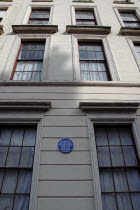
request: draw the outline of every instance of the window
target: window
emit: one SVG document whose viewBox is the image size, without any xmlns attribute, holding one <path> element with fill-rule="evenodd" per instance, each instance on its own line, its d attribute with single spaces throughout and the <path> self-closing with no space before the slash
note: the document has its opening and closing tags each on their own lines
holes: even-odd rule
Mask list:
<svg viewBox="0 0 140 210">
<path fill-rule="evenodd" d="M 30 195 L 32 178 L 33 165 L 34 159 L 34 155 L 36 136 L 36 127 L 30 126 L 13 126 L 9 125 L 11 126 L 1 127 L 0 130 L 0 185 L 0 208 L 4 210 L 4 209 L 15 210 L 22 210 L 20 209 L 28 210 L 29 206 Z"/>
<path fill-rule="evenodd" d="M 17 60 L 15 64 L 13 73 L 12 74 L 11 79 L 16 80 L 41 80 L 41 73 L 42 69 L 43 61 L 44 54 L 45 42 L 33 42 L 27 41 L 29 42 L 22 42 L 17 58 Z"/>
<path fill-rule="evenodd" d="M 6 12 L 7 11 L 3 9 L 2 11 L 0 8 L 0 20 L 1 22 Z"/>
<path fill-rule="evenodd" d="M 49 24 L 50 10 L 51 9 L 33 9 L 31 13 L 30 19 L 29 20 L 29 24 Z"/>
<path fill-rule="evenodd" d="M 127 209 L 134 210 L 138 210 L 140 206 L 140 168 L 138 155 L 135 144 L 132 134 L 131 127 L 127 126 L 95 126 L 95 136 L 97 151 L 99 170 L 101 187 L 102 197 L 103 209 L 106 210 L 129 210 Z"/>
<path fill-rule="evenodd" d="M 128 27 L 140 27 L 140 22 L 138 18 L 135 13 L 136 12 L 119 12 L 123 21 L 125 26 Z"/>
<path fill-rule="evenodd" d="M 140 44 L 136 43 L 134 43 L 135 49 L 138 57 L 140 60 Z"/>
<path fill-rule="evenodd" d="M 76 10 L 76 24 L 79 25 L 96 25 L 95 15 L 94 14 L 93 9 L 92 11 L 90 10 L 84 10 L 86 11 L 82 10 Z"/>
<path fill-rule="evenodd" d="M 102 43 L 98 42 L 95 43 L 93 42 L 89 43 L 79 43 L 79 50 L 80 62 L 81 78 L 82 80 L 86 80 L 103 81 L 110 80 L 110 76 L 109 76 L 107 64 L 103 48 Z"/>
<path fill-rule="evenodd" d="M 128 0 L 115 0 L 115 2 L 128 2 Z"/>
</svg>

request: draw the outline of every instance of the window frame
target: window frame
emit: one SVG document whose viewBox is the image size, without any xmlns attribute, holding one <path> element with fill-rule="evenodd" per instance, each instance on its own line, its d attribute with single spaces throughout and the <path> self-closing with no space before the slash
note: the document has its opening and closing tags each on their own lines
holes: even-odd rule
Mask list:
<svg viewBox="0 0 140 210">
<path fill-rule="evenodd" d="M 93 35 L 73 35 L 72 38 L 72 47 L 73 55 L 72 53 L 73 59 L 73 76 L 74 80 L 76 80 L 82 82 L 87 82 L 90 80 L 85 81 L 80 79 L 80 70 L 79 53 L 78 44 L 79 40 L 81 42 L 102 42 L 103 47 L 105 56 L 106 58 L 106 62 L 108 66 L 108 70 L 110 77 L 110 81 L 89 81 L 92 82 L 108 82 L 121 80 L 119 78 L 118 70 L 117 72 L 116 66 L 114 60 L 113 54 L 112 54 L 108 39 L 106 36 L 98 35 L 98 37 Z"/>
<path fill-rule="evenodd" d="M 119 22 L 122 27 L 128 27 L 126 26 L 125 25 L 121 17 L 120 12 L 135 12 L 136 15 L 140 22 L 140 12 L 138 7 L 118 7 L 114 6 L 113 8 L 117 17 L 117 18 Z"/>
<path fill-rule="evenodd" d="M 31 18 L 31 17 L 33 13 L 33 11 L 49 11 L 49 14 L 48 23 L 46 23 L 46 25 L 49 25 L 50 19 L 50 8 L 47 8 L 46 10 L 46 6 L 44 10 L 44 8 L 39 9 L 41 8 L 36 8 L 38 9 L 34 8 L 36 9 L 32 8 L 32 9 L 29 17 L 28 24 L 32 24 L 30 25 L 35 24 L 30 22 L 32 19 L 34 20 L 36 20 L 34 19 L 39 20 L 38 18 Z M 45 20 L 46 21 L 47 17 L 46 19 L 44 18 L 45 19 L 42 18 L 41 20 Z M 38 24 L 41 25 L 45 25 L 44 23 L 40 23 L 42 24 Z M 37 24 L 36 22 L 35 26 Z"/>
<path fill-rule="evenodd" d="M 134 116 L 127 114 L 123 116 L 118 114 L 113 114 L 108 113 L 101 115 L 102 111 L 100 114 L 89 114 L 87 115 L 88 123 L 89 138 L 90 144 L 91 158 L 92 166 L 93 180 L 94 180 L 93 184 L 95 195 L 95 209 L 98 210 L 103 210 L 101 192 L 100 180 L 99 173 L 98 159 L 97 157 L 96 144 L 94 126 L 97 125 L 127 125 L 132 126 L 132 132 L 135 143 L 137 150 L 138 155 L 140 158 L 140 141 L 139 143 L 140 135 L 140 128 L 139 121 L 137 117 L 133 115 Z"/>
<path fill-rule="evenodd" d="M 83 10 L 84 11 L 93 10 L 94 15 L 95 17 L 96 25 L 99 26 L 97 25 L 102 25 L 101 19 L 99 14 L 97 6 L 90 6 L 84 5 L 86 6 L 82 5 L 72 5 L 71 8 L 71 23 L 72 25 L 76 25 L 76 10 Z"/>
<path fill-rule="evenodd" d="M 48 67 L 49 57 L 50 49 L 51 35 L 40 35 L 40 34 L 33 37 L 33 35 L 32 34 L 28 35 L 30 34 L 26 35 L 19 35 L 16 37 L 16 41 L 14 38 L 13 43 L 13 44 L 7 55 L 6 64 L 5 68 L 1 75 L 2 80 L 6 80 L 16 82 L 25 82 L 25 81 L 21 80 L 10 80 L 14 67 L 16 60 L 20 47 L 22 41 L 44 41 L 45 43 L 44 55 L 43 60 L 43 64 L 41 76 L 41 80 L 37 82 L 41 82 L 42 80 L 46 80 L 48 75 Z M 28 82 L 35 82 L 31 80 L 32 81 L 27 81 Z M 10 68 L 10 72 L 9 70 Z"/>
</svg>

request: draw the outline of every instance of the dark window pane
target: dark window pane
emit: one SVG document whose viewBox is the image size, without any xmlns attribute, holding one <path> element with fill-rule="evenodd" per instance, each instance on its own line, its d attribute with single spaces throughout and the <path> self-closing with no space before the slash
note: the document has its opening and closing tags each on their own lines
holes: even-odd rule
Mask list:
<svg viewBox="0 0 140 210">
<path fill-rule="evenodd" d="M 8 147 L 0 147 L 0 167 L 4 167 L 5 165 L 5 163 L 7 155 Z"/>
<path fill-rule="evenodd" d="M 33 163 L 34 152 L 34 148 L 32 147 L 23 147 L 22 150 L 20 163 L 20 167 L 28 167 L 26 168 L 31 167 L 32 167 Z"/>
<path fill-rule="evenodd" d="M 88 59 L 91 60 L 96 60 L 96 57 L 95 52 L 89 51 L 88 52 Z"/>
<path fill-rule="evenodd" d="M 32 175 L 32 171 L 30 170 L 20 170 L 18 180 L 16 193 L 30 193 L 31 183 Z"/>
<path fill-rule="evenodd" d="M 124 145 L 133 145 L 131 134 L 131 132 L 129 128 L 119 128 L 119 131 L 121 140 L 121 144 Z"/>
<path fill-rule="evenodd" d="M 32 80 L 36 81 L 41 80 L 41 72 L 33 72 L 32 75 Z"/>
<path fill-rule="evenodd" d="M 99 72 L 99 75 L 100 81 L 107 81 L 108 80 L 107 75 L 107 73 L 105 72 Z"/>
<path fill-rule="evenodd" d="M 28 54 L 27 59 L 35 59 L 36 57 L 36 51 L 29 51 Z"/>
<path fill-rule="evenodd" d="M 42 69 L 42 67 L 43 63 L 41 62 L 34 62 L 34 69 L 32 70 L 37 71 L 41 71 Z"/>
<path fill-rule="evenodd" d="M 43 59 L 44 55 L 44 51 L 37 51 L 36 54 L 36 59 Z"/>
<path fill-rule="evenodd" d="M 19 72 L 15 72 L 13 79 L 14 80 L 22 80 L 22 76 L 23 74 Z"/>
<path fill-rule="evenodd" d="M 112 192 L 112 195 L 111 193 L 109 194 L 103 194 L 102 196 L 103 206 L 103 210 L 117 210 L 117 208 L 115 196 Z"/>
<path fill-rule="evenodd" d="M 110 169 L 104 169 L 100 170 L 100 175 L 101 189 L 102 192 L 114 192 L 113 178 L 112 174 L 112 170 Z"/>
<path fill-rule="evenodd" d="M 28 51 L 21 51 L 19 55 L 19 59 L 27 59 Z"/>
<path fill-rule="evenodd" d="M 115 191 L 118 192 L 128 192 L 128 190 L 127 179 L 126 174 L 124 169 L 117 169 L 117 168 L 113 170 L 113 174 L 115 187 Z"/>
<path fill-rule="evenodd" d="M 112 162 L 113 167 L 114 166 L 124 166 L 124 162 L 123 155 L 121 147 L 117 146 L 113 147 L 112 145 L 110 148 Z"/>
<path fill-rule="evenodd" d="M 15 197 L 14 206 L 13 210 L 27 210 L 29 205 L 29 196 L 27 195 L 16 195 Z"/>
<path fill-rule="evenodd" d="M 15 128 L 17 129 L 13 129 L 12 137 L 11 140 L 10 145 L 13 146 L 21 146 L 22 144 L 24 132 L 24 129 L 22 128 Z"/>
<path fill-rule="evenodd" d="M 22 80 L 31 80 L 32 72 L 24 72 L 22 76 Z"/>
<path fill-rule="evenodd" d="M 13 195 L 0 195 L 0 209 L 3 210 L 12 210 L 12 208 L 14 197 Z"/>
<path fill-rule="evenodd" d="M 117 196 L 118 209 L 121 210 L 133 210 L 132 207 L 130 197 L 131 196 L 127 193 L 118 193 Z"/>
<path fill-rule="evenodd" d="M 26 64 L 24 70 L 25 71 L 32 71 L 33 70 L 34 62 L 26 62 Z"/>
<path fill-rule="evenodd" d="M 16 71 L 24 71 L 25 63 L 26 62 L 18 62 L 16 67 Z"/>
<path fill-rule="evenodd" d="M 108 145 L 108 141 L 106 129 L 104 128 L 96 128 L 95 133 L 97 142 L 96 140 L 96 144 L 99 146 L 105 145 L 104 146 Z"/>
<path fill-rule="evenodd" d="M 107 128 L 107 132 L 110 146 L 111 145 L 120 145 L 120 139 L 118 131 L 115 127 L 113 127 L 108 129 Z"/>
<path fill-rule="evenodd" d="M 123 146 L 123 150 L 125 162 L 127 166 L 137 166 L 138 164 L 138 162 L 136 156 L 135 151 L 133 146 Z"/>
<path fill-rule="evenodd" d="M 4 176 L 4 169 L 1 169 L 0 172 L 0 190 L 1 188 Z"/>
<path fill-rule="evenodd" d="M 134 209 L 135 210 L 139 210 L 140 208 L 140 193 L 131 193 L 132 204 Z"/>
<path fill-rule="evenodd" d="M 23 146 L 34 146 L 35 145 L 36 133 L 36 129 L 32 128 L 26 128 L 25 131 L 24 137 Z"/>
<path fill-rule="evenodd" d="M 87 58 L 87 52 L 85 51 L 80 51 L 80 59 L 86 60 Z"/>
<path fill-rule="evenodd" d="M 18 175 L 18 171 L 13 169 L 6 169 L 4 180 L 2 188 L 2 193 L 15 193 L 17 180 Z"/>
<path fill-rule="evenodd" d="M 13 129 L 7 128 L 1 128 L 0 133 L 0 146 L 8 146 L 11 138 L 12 130 Z"/>
<path fill-rule="evenodd" d="M 134 192 L 139 191 L 140 191 L 140 175 L 138 170 L 136 169 L 128 169 L 126 170 L 127 174 L 128 182 L 130 190 L 131 191 L 136 191 Z"/>
<path fill-rule="evenodd" d="M 6 167 L 18 167 L 19 163 L 20 155 L 21 151 L 21 147 L 13 147 L 9 148 L 9 150 L 8 155 L 6 163 Z"/>
<path fill-rule="evenodd" d="M 110 158 L 109 149 L 108 147 L 99 147 L 97 148 L 98 158 L 100 168 L 102 166 L 111 166 L 111 162 Z"/>
</svg>

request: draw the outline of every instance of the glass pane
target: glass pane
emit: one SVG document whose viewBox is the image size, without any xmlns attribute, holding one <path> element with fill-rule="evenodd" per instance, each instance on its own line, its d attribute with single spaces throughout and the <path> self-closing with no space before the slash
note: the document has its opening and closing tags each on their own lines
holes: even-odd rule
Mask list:
<svg viewBox="0 0 140 210">
<path fill-rule="evenodd" d="M 84 80 L 90 80 L 89 73 L 87 72 L 81 72 L 81 79 Z"/>
<path fill-rule="evenodd" d="M 35 145 L 36 133 L 36 129 L 34 128 L 26 128 L 25 131 L 24 137 L 23 146 L 34 146 Z"/>
<path fill-rule="evenodd" d="M 96 59 L 99 60 L 104 60 L 104 56 L 102 52 L 96 52 Z"/>
<path fill-rule="evenodd" d="M 80 59 L 83 60 L 81 59 L 86 60 L 87 60 L 87 51 L 80 51 Z"/>
<path fill-rule="evenodd" d="M 36 50 L 37 48 L 37 43 L 31 43 L 29 49 L 30 50 Z"/>
<path fill-rule="evenodd" d="M 12 130 L 13 129 L 7 128 L 1 128 L 0 133 L 0 146 L 8 146 L 11 138 Z"/>
<path fill-rule="evenodd" d="M 36 51 L 29 51 L 28 54 L 27 59 L 35 59 L 36 55 Z"/>
<path fill-rule="evenodd" d="M 8 147 L 0 147 L 0 167 L 4 167 L 5 165 L 5 163 L 7 155 Z"/>
<path fill-rule="evenodd" d="M 20 170 L 18 180 L 17 186 L 16 193 L 30 193 L 31 182 L 32 176 L 32 171 L 30 170 Z"/>
<path fill-rule="evenodd" d="M 12 208 L 14 197 L 13 195 L 0 195 L 0 206 L 1 210 L 12 210 Z"/>
<path fill-rule="evenodd" d="M 110 148 L 112 162 L 113 167 L 114 166 L 124 166 L 124 161 L 121 147 L 117 146 L 113 147 L 112 145 Z"/>
<path fill-rule="evenodd" d="M 26 62 L 26 64 L 24 70 L 25 71 L 32 71 L 33 70 L 34 62 Z"/>
<path fill-rule="evenodd" d="M 15 72 L 13 79 L 14 80 L 22 80 L 22 76 L 23 74 L 19 72 Z"/>
<path fill-rule="evenodd" d="M 115 191 L 118 192 L 128 192 L 128 186 L 126 177 L 126 173 L 125 173 L 124 169 L 113 169 L 113 174 L 115 187 Z"/>
<path fill-rule="evenodd" d="M 20 167 L 32 167 L 33 163 L 34 153 L 34 148 L 32 147 L 23 147 L 22 150 L 20 163 Z"/>
<path fill-rule="evenodd" d="M 80 68 L 82 71 L 86 71 L 89 70 L 89 63 L 84 62 L 80 62 Z"/>
<path fill-rule="evenodd" d="M 99 72 L 100 81 L 107 81 L 108 80 L 107 75 L 107 73 L 105 72 Z"/>
<path fill-rule="evenodd" d="M 33 72 L 32 75 L 32 79 L 31 80 L 37 81 L 41 80 L 41 72 Z"/>
<path fill-rule="evenodd" d="M 95 52 L 89 51 L 88 52 L 88 59 L 91 60 L 96 60 Z"/>
<path fill-rule="evenodd" d="M 110 157 L 109 148 L 107 147 L 98 147 L 97 150 L 98 156 L 99 166 L 111 166 L 111 162 Z"/>
<path fill-rule="evenodd" d="M 97 71 L 97 63 L 93 63 L 89 62 L 89 70 L 92 71 Z"/>
<path fill-rule="evenodd" d="M 120 145 L 120 141 L 119 134 L 117 128 L 113 127 L 111 127 L 107 129 L 108 137 L 109 141 L 109 145 Z"/>
<path fill-rule="evenodd" d="M 131 193 L 132 204 L 134 209 L 135 210 L 139 210 L 140 208 L 140 193 Z"/>
<path fill-rule="evenodd" d="M 30 46 L 30 44 L 26 42 L 25 42 L 21 44 L 23 45 L 22 46 L 21 50 L 28 50 Z"/>
<path fill-rule="evenodd" d="M 106 129 L 104 128 L 95 128 L 96 145 L 97 144 L 99 146 L 108 145 L 108 141 Z"/>
<path fill-rule="evenodd" d="M 131 192 L 132 191 L 140 191 L 140 175 L 138 170 L 136 169 L 126 169 L 128 181 L 129 187 Z"/>
<path fill-rule="evenodd" d="M 20 156 L 21 150 L 21 148 L 19 147 L 13 147 L 9 148 L 9 150 L 8 155 L 6 163 L 6 167 L 18 167 L 19 163 Z"/>
<path fill-rule="evenodd" d="M 132 210 L 132 207 L 130 197 L 128 193 L 118 193 L 117 196 L 118 209 L 121 210 Z"/>
<path fill-rule="evenodd" d="M 29 206 L 28 208 L 29 204 L 29 196 L 27 195 L 16 195 L 15 197 L 14 206 L 13 210 L 28 210 Z"/>
<path fill-rule="evenodd" d="M 16 67 L 16 71 L 23 71 L 25 66 L 25 62 L 18 62 Z"/>
<path fill-rule="evenodd" d="M 119 131 L 122 145 L 133 145 L 132 139 L 131 132 L 129 128 L 119 128 Z"/>
<path fill-rule="evenodd" d="M 112 194 L 103 194 L 102 197 L 103 206 L 103 210 L 117 210 L 116 199 L 115 200 L 115 196 L 112 192 Z"/>
<path fill-rule="evenodd" d="M 136 156 L 135 151 L 133 146 L 123 146 L 123 151 L 124 155 L 125 163 L 127 166 L 137 166 L 138 164 L 138 162 Z"/>
<path fill-rule="evenodd" d="M 45 48 L 45 43 L 41 43 L 37 45 L 37 49 L 40 50 L 44 50 Z"/>
<path fill-rule="evenodd" d="M 30 72 L 24 72 L 23 75 L 22 80 L 31 80 L 31 76 L 33 74 Z"/>
<path fill-rule="evenodd" d="M 106 68 L 104 63 L 98 63 L 98 71 L 106 71 Z"/>
<path fill-rule="evenodd" d="M 42 69 L 42 67 L 43 63 L 41 62 L 34 62 L 34 69 L 32 70 L 37 71 L 41 71 Z"/>
<path fill-rule="evenodd" d="M 12 138 L 11 139 L 10 146 L 21 146 L 22 144 L 24 132 L 24 129 L 22 128 L 18 128 L 18 127 L 14 129 L 13 128 Z"/>
<path fill-rule="evenodd" d="M 44 55 L 44 51 L 37 51 L 36 54 L 36 59 L 43 59 Z"/>
<path fill-rule="evenodd" d="M 4 180 L 2 188 L 2 193 L 14 193 L 16 189 L 16 185 L 17 181 L 18 171 L 13 169 L 6 169 Z"/>
<path fill-rule="evenodd" d="M 103 169 L 101 170 L 100 171 L 100 175 L 101 189 L 102 192 L 114 192 L 113 180 L 112 171 L 111 169 Z"/>
</svg>

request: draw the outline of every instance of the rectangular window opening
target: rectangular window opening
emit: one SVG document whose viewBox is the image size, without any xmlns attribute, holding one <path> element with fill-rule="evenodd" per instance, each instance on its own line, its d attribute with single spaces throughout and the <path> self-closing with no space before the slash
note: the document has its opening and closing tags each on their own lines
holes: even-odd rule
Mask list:
<svg viewBox="0 0 140 210">
<path fill-rule="evenodd" d="M 104 51 L 103 46 L 101 42 L 90 42 L 82 43 L 84 42 L 79 42 L 79 54 L 80 64 L 81 80 L 85 80 L 100 81 L 106 81 L 110 80 L 110 77 L 107 63 L 106 58 Z"/>
<path fill-rule="evenodd" d="M 29 24 L 49 24 L 50 13 L 50 9 L 48 8 L 49 9 L 45 8 L 47 9 L 32 9 L 32 10 L 29 20 Z"/>
<path fill-rule="evenodd" d="M 138 210 L 140 206 L 140 162 L 137 151 L 135 142 L 132 133 L 130 126 L 100 126 L 95 126 L 95 136 L 97 152 L 100 178 L 102 198 L 103 209 L 106 210 L 119 210 L 117 209 L 127 210 L 129 209 Z"/>
<path fill-rule="evenodd" d="M 76 9 L 75 14 L 76 12 L 76 25 L 92 25 L 90 26 L 94 25 L 97 25 L 94 13 L 94 12 L 93 8 L 92 10 L 84 10 Z"/>
<path fill-rule="evenodd" d="M 125 26 L 128 27 L 140 27 L 140 21 L 137 16 L 135 12 L 136 11 L 128 12 L 127 12 L 119 11 L 120 14 Z"/>
<path fill-rule="evenodd" d="M 29 80 L 27 81 L 36 80 L 41 80 L 41 75 L 43 63 L 44 52 L 45 46 L 45 42 L 43 41 L 22 41 L 17 58 L 11 78 L 13 80 Z"/>
</svg>

